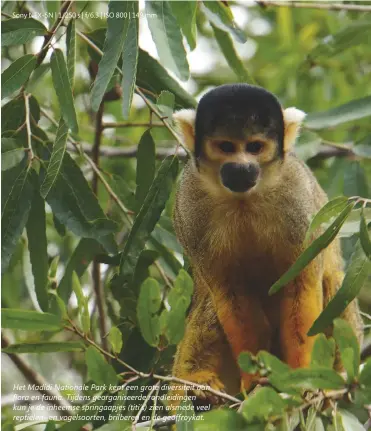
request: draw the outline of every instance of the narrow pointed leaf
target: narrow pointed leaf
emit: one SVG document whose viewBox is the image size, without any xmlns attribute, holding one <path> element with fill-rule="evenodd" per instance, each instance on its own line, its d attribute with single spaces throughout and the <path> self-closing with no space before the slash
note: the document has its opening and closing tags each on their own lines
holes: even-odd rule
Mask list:
<svg viewBox="0 0 371 431">
<path fill-rule="evenodd" d="M 14 168 L 4 172 L 2 176 L 2 207 L 1 230 L 1 235 L 2 273 L 7 268 L 14 250 L 26 224 L 31 206 L 34 191 L 35 187 L 36 175 L 35 171 L 29 167 L 23 167 L 19 165 Z"/>
<path fill-rule="evenodd" d="M 138 1 L 130 1 L 128 7 L 128 12 L 130 15 L 127 31 L 122 53 L 122 83 L 121 83 L 123 94 L 123 118 L 128 119 L 129 117 L 131 104 L 135 87 L 136 79 L 139 50 L 139 40 L 138 31 L 139 27 L 138 8 Z"/>
<path fill-rule="evenodd" d="M 189 68 L 181 34 L 176 20 L 172 13 L 170 5 L 168 1 L 159 1 L 147 0 L 145 4 L 147 15 L 151 15 L 151 19 L 147 21 L 161 61 L 163 65 L 177 75 L 181 80 L 186 81 L 189 77 Z"/>
<path fill-rule="evenodd" d="M 314 335 L 325 330 L 333 321 L 337 317 L 343 312 L 348 305 L 358 294 L 371 271 L 371 262 L 365 254 L 359 242 L 356 245 L 355 250 L 352 256 L 346 273 L 341 287 L 320 315 L 313 324 L 308 333 L 308 335 Z"/>
<path fill-rule="evenodd" d="M 134 222 L 123 251 L 120 264 L 120 275 L 132 276 L 140 254 L 143 249 L 148 238 L 159 219 L 171 192 L 178 170 L 178 160 L 174 157 L 169 157 L 163 161 L 158 171 L 155 179 Z"/>
<path fill-rule="evenodd" d="M 47 249 L 46 226 L 45 202 L 40 195 L 39 190 L 36 190 L 33 196 L 31 208 L 26 226 L 29 250 L 36 295 L 39 306 L 44 311 L 48 311 L 48 274 L 49 270 Z"/>
<path fill-rule="evenodd" d="M 142 136 L 138 145 L 137 161 L 136 180 L 136 189 L 135 198 L 137 203 L 137 207 L 139 210 L 142 205 L 154 179 L 155 173 L 155 167 L 156 155 L 155 144 L 151 134 L 150 130 L 147 130 Z"/>
<path fill-rule="evenodd" d="M 66 149 L 66 145 L 68 134 L 68 128 L 62 117 L 59 123 L 53 148 L 50 160 L 48 166 L 46 175 L 44 180 L 41 186 L 40 194 L 44 197 L 42 198 L 46 198 L 51 188 L 52 188 L 61 172 L 63 159 Z"/>
<path fill-rule="evenodd" d="M 360 363 L 360 347 L 357 338 L 348 322 L 341 319 L 335 319 L 334 324 L 334 336 L 337 345 L 339 349 L 342 363 L 347 373 L 348 379 L 348 383 L 350 383 L 358 376 Z"/>
<path fill-rule="evenodd" d="M 76 113 L 75 109 L 70 80 L 68 76 L 68 72 L 63 53 L 60 49 L 55 49 L 51 57 L 51 66 L 54 89 L 57 95 L 60 106 L 62 116 L 66 124 L 74 133 L 78 133 L 78 126 Z"/>
<path fill-rule="evenodd" d="M 329 110 L 317 113 L 308 114 L 304 123 L 307 128 L 315 130 L 333 127 L 348 122 L 371 116 L 371 96 L 367 96 L 363 98 L 351 101 L 345 104 Z"/>
<path fill-rule="evenodd" d="M 1 309 L 2 322 L 1 323 L 3 328 L 16 329 L 20 329 L 28 331 L 52 331 L 62 329 L 62 321 L 56 316 L 52 314 L 48 313 L 42 313 L 34 311 L 29 310 L 17 309 Z"/>
<path fill-rule="evenodd" d="M 7 69 L 5 69 L 1 75 L 1 97 L 2 99 L 10 95 L 21 87 L 27 80 L 31 74 L 35 67 L 36 63 L 36 57 L 30 53 L 26 55 L 15 60 Z"/>
<path fill-rule="evenodd" d="M 319 334 L 315 341 L 312 352 L 311 361 L 311 367 L 324 367 L 333 368 L 334 363 L 335 359 L 335 342 L 333 338 L 328 338 L 323 334 Z"/>
<path fill-rule="evenodd" d="M 83 351 L 85 347 L 82 342 L 71 341 L 73 342 L 50 342 L 30 343 L 14 344 L 2 349 L 2 352 L 7 353 L 21 354 L 22 353 L 39 353 L 58 352 L 62 352 Z"/>
<path fill-rule="evenodd" d="M 349 203 L 338 216 L 335 220 L 325 231 L 325 232 L 312 242 L 310 246 L 303 252 L 291 267 L 270 289 L 269 294 L 274 294 L 291 281 L 324 249 L 332 242 L 354 206 L 354 203 Z"/>
<path fill-rule="evenodd" d="M 365 210 L 363 209 L 361 213 L 360 228 L 360 241 L 364 252 L 369 259 L 371 259 L 371 244 L 370 235 L 367 227 L 365 215 Z"/>
<path fill-rule="evenodd" d="M 196 21 L 197 3 L 196 1 L 171 1 L 170 4 L 172 12 L 176 19 L 183 33 L 187 40 L 189 46 L 191 50 L 195 49 L 196 45 L 197 31 Z"/>
<path fill-rule="evenodd" d="M 336 216 L 347 207 L 348 203 L 348 199 L 345 197 L 337 197 L 326 203 L 318 212 L 313 218 L 307 232 L 305 241 L 308 241 L 313 233 L 324 224 L 329 222 L 332 218 Z"/>
<path fill-rule="evenodd" d="M 243 82 L 248 83 L 248 82 L 253 83 L 253 81 L 250 75 L 243 62 L 236 52 L 232 39 L 228 32 L 221 30 L 217 26 L 212 25 L 215 37 L 220 49 L 224 56 L 228 64 L 233 71 L 236 75 L 239 82 Z"/>
<path fill-rule="evenodd" d="M 117 14 L 121 15 L 129 12 L 129 6 L 131 2 L 116 1 L 112 0 L 109 3 L 109 13 L 107 23 L 107 30 L 106 37 L 103 48 L 103 55 L 99 63 L 98 73 L 94 82 L 91 94 L 91 102 L 93 111 L 97 111 L 100 105 L 109 83 L 114 73 L 117 64 L 123 49 L 124 44 L 130 19 L 126 19 L 117 17 Z"/>
<path fill-rule="evenodd" d="M 68 76 L 70 81 L 71 87 L 73 90 L 74 84 L 75 67 L 76 59 L 76 38 L 75 19 L 71 19 L 67 27 L 66 41 L 67 45 L 67 62 Z"/>
<path fill-rule="evenodd" d="M 46 34 L 47 30 L 41 22 L 36 20 L 32 18 L 16 18 L 12 19 L 5 20 L 1 22 L 1 46 L 21 45 L 26 43 L 32 39 L 37 36 L 42 36 Z"/>
<path fill-rule="evenodd" d="M 175 97 L 171 92 L 167 91 L 162 91 L 158 98 L 157 99 L 156 104 L 160 113 L 162 114 L 162 117 L 164 117 L 170 120 L 172 119 L 172 115 L 174 110 L 175 101 Z"/>
<path fill-rule="evenodd" d="M 202 2 L 202 9 L 206 16 L 210 21 L 214 25 L 224 31 L 231 33 L 239 42 L 244 43 L 247 41 L 246 37 L 242 30 L 238 28 L 238 27 L 234 21 L 232 12 L 229 7 L 222 2 L 213 0 Z"/>
<path fill-rule="evenodd" d="M 26 156 L 26 152 L 24 147 L 19 145 L 21 144 L 15 139 L 11 138 L 1 138 L 1 170 L 4 171 L 11 169 L 18 165 Z"/>
</svg>

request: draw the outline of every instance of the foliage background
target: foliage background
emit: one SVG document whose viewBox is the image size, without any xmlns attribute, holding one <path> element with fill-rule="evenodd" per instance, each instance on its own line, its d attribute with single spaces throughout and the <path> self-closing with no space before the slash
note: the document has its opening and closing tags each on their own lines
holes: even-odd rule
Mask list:
<svg viewBox="0 0 371 431">
<path fill-rule="evenodd" d="M 174 108 L 189 107 L 210 87 L 236 81 L 260 84 L 277 95 L 284 106 L 295 106 L 309 113 L 295 151 L 308 163 L 330 198 L 339 196 L 371 198 L 371 95 L 370 12 L 286 7 L 243 2 L 166 2 L 139 3 L 140 19 L 111 21 L 108 45 L 104 48 L 107 2 L 2 2 L 2 20 L 8 20 L 16 14 L 30 14 L 43 25 L 20 18 L 2 26 L 2 257 L 3 347 L 16 344 L 2 355 L 2 421 L 12 430 L 14 383 L 42 377 L 49 383 L 72 384 L 113 380 L 129 378 L 123 362 L 144 373 L 154 372 L 162 376 L 170 375 L 175 346 L 181 338 L 193 283 L 182 269 L 183 256 L 170 222 L 177 176 L 181 171 L 186 156 L 175 139 L 170 117 Z M 360 378 L 357 369 L 352 377 L 347 366 L 347 382 L 328 387 L 332 374 L 308 387 L 309 375 L 298 376 L 299 389 L 337 389 L 325 403 L 322 391 L 311 403 L 291 393 L 291 403 L 283 404 L 271 387 L 264 387 L 238 414 L 232 409 L 208 413 L 203 422 L 187 425 L 179 423 L 177 429 L 254 429 L 357 430 L 369 421 L 371 363 L 369 359 Z M 360 212 L 352 211 L 340 231 L 347 265 L 358 241 Z M 370 244 L 363 240 L 361 282 L 354 283 L 363 312 L 371 313 L 369 264 L 365 253 Z M 130 87 L 135 79 L 136 54 L 135 25 L 139 23 L 139 52 L 136 76 L 137 86 L 130 111 Z M 37 12 L 86 12 L 77 19 L 35 16 Z M 370 320 L 365 316 L 366 329 L 362 363 L 371 355 Z M 111 2 L 110 11 L 126 11 L 139 7 L 135 2 Z M 14 309 L 50 312 L 40 324 L 35 315 L 15 314 Z M 276 367 L 260 358 L 257 362 L 264 377 Z M 104 362 L 93 342 L 118 358 Z M 107 53 L 95 84 L 100 57 L 91 42 Z M 56 331 L 67 309 L 70 330 Z M 106 419 L 93 423 L 94 428 L 115 429 Z M 157 382 L 151 375 L 138 379 L 143 386 Z M 245 357 L 244 368 L 256 367 L 256 359 Z M 175 159 L 161 160 L 177 151 L 180 167 Z M 106 371 L 102 378 L 94 372 L 95 365 Z M 114 66 L 124 67 L 124 82 Z M 84 424 L 71 422 L 68 429 L 78 429 Z M 364 213 L 367 226 L 371 218 L 367 208 Z M 261 405 L 274 406 L 262 412 Z M 327 356 L 319 349 L 321 361 Z M 279 384 L 270 384 L 280 392 Z M 32 428 L 46 429 L 44 424 Z"/>
</svg>

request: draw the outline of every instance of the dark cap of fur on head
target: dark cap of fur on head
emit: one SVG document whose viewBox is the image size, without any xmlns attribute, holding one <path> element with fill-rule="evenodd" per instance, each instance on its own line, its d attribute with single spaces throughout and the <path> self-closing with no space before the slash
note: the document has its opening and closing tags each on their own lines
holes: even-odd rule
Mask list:
<svg viewBox="0 0 371 431">
<path fill-rule="evenodd" d="M 282 109 L 280 104 L 275 96 L 263 88 L 246 84 L 226 84 L 211 90 L 202 97 L 198 105 L 195 126 L 195 157 L 198 158 L 202 153 L 202 146 L 204 138 L 213 134 L 219 133 L 239 139 L 243 139 L 243 135 L 246 131 L 250 134 L 262 133 L 278 141 L 278 155 L 283 156 L 284 125 Z"/>
</svg>

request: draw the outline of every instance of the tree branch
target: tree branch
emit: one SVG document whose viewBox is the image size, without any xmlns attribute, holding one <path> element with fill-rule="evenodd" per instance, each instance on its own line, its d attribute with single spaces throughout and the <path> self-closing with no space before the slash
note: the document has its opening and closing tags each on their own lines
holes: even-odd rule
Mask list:
<svg viewBox="0 0 371 431">
<path fill-rule="evenodd" d="M 107 332 L 107 325 L 106 312 L 104 304 L 104 296 L 103 287 L 101 279 L 100 263 L 95 256 L 92 263 L 92 274 L 93 286 L 96 298 L 98 311 L 98 316 L 100 335 L 102 347 L 106 350 L 108 350 L 108 344 L 106 336 Z M 97 169 L 93 171 L 92 185 L 92 189 L 95 195 L 98 197 L 98 179 L 99 165 L 100 147 L 102 138 L 103 128 L 102 123 L 103 125 L 104 102 L 102 102 L 97 112 L 95 122 L 95 133 L 94 144 L 92 148 L 92 159 Z"/>
<path fill-rule="evenodd" d="M 147 128 L 154 127 L 165 127 L 164 124 L 160 123 L 149 123 L 129 122 L 107 122 L 102 125 L 104 129 L 107 128 L 116 128 L 137 127 L 143 127 Z"/>
<path fill-rule="evenodd" d="M 348 4 L 338 3 L 324 3 L 315 3 L 292 1 L 282 1 L 260 0 L 255 1 L 259 6 L 264 7 L 270 6 L 279 7 L 305 8 L 319 9 L 326 10 L 335 10 L 339 11 L 341 10 L 350 11 L 367 12 L 371 12 L 371 6 L 363 5 Z"/>
</svg>

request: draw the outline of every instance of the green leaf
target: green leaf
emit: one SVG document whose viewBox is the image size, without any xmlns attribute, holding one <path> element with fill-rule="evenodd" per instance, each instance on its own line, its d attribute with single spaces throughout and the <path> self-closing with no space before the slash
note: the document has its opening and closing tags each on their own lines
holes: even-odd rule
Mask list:
<svg viewBox="0 0 371 431">
<path fill-rule="evenodd" d="M 141 285 L 137 308 L 137 315 L 140 328 L 143 337 L 148 344 L 155 347 L 158 345 L 160 333 L 160 322 L 158 314 L 162 301 L 161 290 L 157 281 L 153 278 L 149 278 Z"/>
<path fill-rule="evenodd" d="M 291 388 L 297 388 L 303 390 L 334 389 L 341 389 L 345 387 L 345 382 L 341 375 L 332 369 L 316 367 L 317 368 L 304 369 L 306 368 L 291 370 L 286 373 L 281 374 L 280 378 L 281 382 Z"/>
<path fill-rule="evenodd" d="M 48 311 L 48 275 L 49 269 L 47 247 L 46 226 L 45 203 L 40 194 L 38 189 L 34 194 L 26 227 L 28 242 L 28 248 L 29 250 L 36 295 L 39 306 L 44 311 Z"/>
<path fill-rule="evenodd" d="M 220 1 L 204 1 L 202 4 L 202 10 L 213 25 L 222 30 L 232 34 L 240 43 L 245 43 L 247 39 L 243 31 L 239 29 L 233 19 L 233 15 L 229 7 Z"/>
<path fill-rule="evenodd" d="M 267 387 L 263 387 L 251 395 L 243 402 L 242 409 L 242 413 L 246 420 L 250 423 L 267 420 L 271 416 L 279 416 L 284 412 L 286 405 L 285 401 L 282 399 L 274 389 Z"/>
<path fill-rule="evenodd" d="M 326 203 L 318 212 L 317 212 L 313 218 L 306 234 L 305 242 L 308 242 L 310 239 L 312 234 L 314 234 L 317 229 L 321 228 L 323 224 L 328 223 L 334 217 L 338 216 L 338 214 L 342 212 L 348 205 L 348 199 L 345 197 L 337 197 Z"/>
<path fill-rule="evenodd" d="M 67 65 L 68 75 L 70 82 L 71 87 L 73 90 L 74 84 L 75 69 L 76 57 L 76 32 L 75 25 L 76 19 L 71 19 L 68 24 L 67 29 L 66 37 L 67 51 Z"/>
<path fill-rule="evenodd" d="M 371 242 L 370 237 L 367 226 L 365 216 L 365 211 L 363 208 L 361 213 L 360 228 L 360 242 L 364 252 L 369 259 L 371 259 Z"/>
<path fill-rule="evenodd" d="M 117 381 L 117 376 L 112 366 L 107 363 L 103 355 L 94 347 L 90 346 L 86 351 L 85 357 L 89 375 L 92 380 L 99 385 L 106 385 L 107 389 L 111 385 L 116 385 Z"/>
<path fill-rule="evenodd" d="M 130 19 L 125 19 L 119 16 L 129 13 L 131 9 L 131 2 L 124 2 L 111 0 L 109 3 L 108 17 L 107 22 L 107 30 L 106 37 L 103 48 L 103 55 L 100 61 L 97 75 L 94 82 L 91 94 L 91 103 L 93 111 L 98 111 L 100 105 L 109 83 L 113 75 L 124 46 L 124 42 L 126 37 Z"/>
<path fill-rule="evenodd" d="M 32 18 L 17 18 L 5 20 L 1 22 L 1 46 L 21 45 L 26 43 L 32 39 L 37 36 L 42 36 L 46 34 L 47 30 L 41 22 L 36 20 Z"/>
<path fill-rule="evenodd" d="M 58 330 L 62 329 L 62 321 L 56 316 L 52 314 L 48 313 L 42 313 L 34 311 L 29 310 L 17 309 L 2 309 L 1 312 L 2 318 L 2 322 L 1 324 L 3 328 L 15 329 L 19 329 L 29 331 L 51 331 Z"/>
<path fill-rule="evenodd" d="M 345 104 L 329 110 L 317 113 L 313 113 L 306 116 L 304 124 L 306 128 L 317 130 L 337 126 L 337 125 L 367 117 L 371 115 L 371 96 L 367 96 L 363 98 L 351 101 Z"/>
<path fill-rule="evenodd" d="M 358 46 L 363 43 L 367 44 L 367 42 L 371 36 L 371 20 L 362 18 L 350 22 L 350 24 L 344 27 L 339 31 L 326 36 L 310 53 L 310 60 L 316 63 L 322 61 L 320 60 L 326 61 L 330 58 L 338 54 L 343 54 L 346 49 Z"/>
<path fill-rule="evenodd" d="M 66 124 L 74 133 L 78 133 L 78 126 L 76 113 L 75 109 L 70 80 L 68 76 L 68 72 L 63 53 L 60 49 L 55 49 L 51 57 L 51 68 L 54 88 L 58 99 L 61 111 L 61 114 Z"/>
<path fill-rule="evenodd" d="M 85 302 L 85 297 L 83 293 L 79 278 L 75 271 L 73 271 L 72 274 L 72 287 L 73 291 L 75 294 L 77 299 L 79 311 L 81 312 Z"/>
<path fill-rule="evenodd" d="M 238 78 L 238 82 L 248 82 L 252 83 L 254 82 L 251 77 L 243 62 L 236 52 L 232 39 L 229 32 L 224 31 L 213 25 L 212 26 L 215 37 L 220 49 L 224 56 L 228 64 Z"/>
<path fill-rule="evenodd" d="M 307 130 L 303 130 L 300 134 L 295 144 L 294 148 L 295 154 L 297 154 L 299 158 L 305 161 L 317 155 L 322 144 L 322 139 L 317 133 L 311 132 Z"/>
<path fill-rule="evenodd" d="M 365 428 L 361 422 L 359 421 L 357 417 L 347 410 L 343 409 L 339 409 L 337 412 L 340 417 L 341 426 L 343 431 L 363 431 L 366 429 Z"/>
<path fill-rule="evenodd" d="M 359 379 L 359 383 L 364 386 L 369 387 L 371 388 L 371 357 L 369 357 L 366 361 L 361 372 Z"/>
<path fill-rule="evenodd" d="M 109 332 L 108 337 L 108 339 L 112 347 L 112 349 L 115 354 L 119 354 L 121 352 L 123 344 L 122 335 L 120 330 L 116 327 L 112 327 Z"/>
<path fill-rule="evenodd" d="M 243 417 L 243 416 L 232 410 L 228 409 L 219 409 L 203 414 L 203 420 L 198 420 L 194 421 L 194 431 L 224 431 L 228 430 L 239 431 L 247 431 L 246 425 L 247 426 L 246 422 Z"/>
<path fill-rule="evenodd" d="M 258 367 L 256 363 L 256 360 L 253 358 L 251 353 L 247 352 L 243 352 L 239 355 L 238 360 L 238 364 L 241 369 L 245 372 L 250 374 L 254 374 L 258 371 Z"/>
<path fill-rule="evenodd" d="M 193 1 L 171 1 L 169 3 L 171 7 L 172 12 L 176 19 L 183 33 L 186 38 L 189 45 L 191 51 L 195 49 L 196 45 L 197 31 L 196 18 L 197 6 L 197 2 Z"/>
<path fill-rule="evenodd" d="M 24 228 L 26 224 L 31 206 L 35 186 L 36 174 L 32 168 L 19 165 L 14 168 L 6 171 L 2 174 L 2 206 L 1 229 L 1 234 L 2 274 L 8 266 L 11 257 Z M 8 188 L 8 193 L 3 192 L 5 188 Z"/>
<path fill-rule="evenodd" d="M 23 146 L 19 147 L 17 140 L 12 138 L 7 138 L 1 137 L 1 170 L 4 171 L 11 169 L 18 165 L 26 156 L 26 152 Z"/>
<path fill-rule="evenodd" d="M 9 131 L 14 131 L 21 127 L 25 122 L 25 103 L 24 98 L 22 95 L 13 99 L 2 107 L 1 112 L 1 119 L 2 133 Z M 29 100 L 29 104 L 30 112 L 32 116 L 35 123 L 39 122 L 40 116 L 40 108 L 36 99 L 32 95 Z"/>
<path fill-rule="evenodd" d="M 304 251 L 286 273 L 282 275 L 278 281 L 269 289 L 269 296 L 277 292 L 295 278 L 315 257 L 333 241 L 354 206 L 354 202 L 351 202 L 346 206 L 332 223 L 325 231 L 325 232 L 312 242 L 310 246 Z"/>
<path fill-rule="evenodd" d="M 162 91 L 160 95 L 157 99 L 156 105 L 157 105 L 159 111 L 162 115 L 163 117 L 168 119 L 172 119 L 172 115 L 174 110 L 175 98 L 173 94 L 167 91 Z"/>
<path fill-rule="evenodd" d="M 358 376 L 360 363 L 360 347 L 357 338 L 352 329 L 350 325 L 345 321 L 341 319 L 334 319 L 334 329 L 333 333 L 335 340 L 340 352 L 341 360 L 345 369 L 347 373 L 348 379 L 349 384 Z"/>
<path fill-rule="evenodd" d="M 60 352 L 64 352 L 81 351 L 85 349 L 84 343 L 80 342 L 41 342 L 39 343 L 30 343 L 14 344 L 2 349 L 2 353 L 13 353 L 17 354 L 26 353 L 37 353 Z"/>
<path fill-rule="evenodd" d="M 257 358 L 269 372 L 280 374 L 288 372 L 290 368 L 287 364 L 283 362 L 278 358 L 270 353 L 266 351 L 259 351 Z"/>
<path fill-rule="evenodd" d="M 123 47 L 122 56 L 122 73 L 123 73 L 121 86 L 123 91 L 123 117 L 128 120 L 136 81 L 137 68 L 139 49 L 139 42 L 138 31 L 139 27 L 138 8 L 138 1 L 132 1 L 128 3 L 128 12 L 130 15 L 129 24 L 128 22 L 127 32 Z"/>
<path fill-rule="evenodd" d="M 361 163 L 357 160 L 352 160 L 347 163 L 345 171 L 343 174 L 344 178 L 343 191 L 344 195 L 349 196 L 356 196 L 371 197 L 370 193 L 369 182 L 365 171 Z"/>
<path fill-rule="evenodd" d="M 192 403 L 189 399 L 185 398 L 181 401 L 178 412 L 182 412 L 181 413 L 178 420 L 177 418 L 176 425 L 176 431 L 194 431 L 194 421 L 195 415 L 194 408 Z"/>
<path fill-rule="evenodd" d="M 33 54 L 28 54 L 24 56 L 19 58 L 15 61 L 6 69 L 5 69 L 1 75 L 1 99 L 7 97 L 20 88 L 27 80 L 31 74 L 35 67 L 36 63 L 36 58 Z"/>
<path fill-rule="evenodd" d="M 192 108 L 196 107 L 196 102 L 194 98 L 181 87 L 167 72 L 157 60 L 153 59 L 148 53 L 142 50 L 139 50 L 139 54 L 137 76 L 137 85 L 142 88 L 158 95 L 164 90 L 167 90 L 175 95 L 175 100 L 177 107 Z"/>
<path fill-rule="evenodd" d="M 153 230 L 159 219 L 172 190 L 173 185 L 177 175 L 178 167 L 178 160 L 174 157 L 169 157 L 162 162 L 155 179 L 134 222 L 123 251 L 120 264 L 120 275 L 125 277 L 132 276 L 140 254 L 143 249 L 150 234 Z"/>
<path fill-rule="evenodd" d="M 371 271 L 371 262 L 364 253 L 359 242 L 357 242 L 354 253 L 353 253 L 346 273 L 342 285 L 320 315 L 313 324 L 308 333 L 311 336 L 324 331 L 333 321 L 337 317 L 342 313 L 349 304 L 358 294 Z"/>
<path fill-rule="evenodd" d="M 320 333 L 316 339 L 313 347 L 311 359 L 311 367 L 326 367 L 332 369 L 334 364 L 335 358 L 335 342 L 333 338 L 327 338 L 324 334 Z"/>
<path fill-rule="evenodd" d="M 137 159 L 136 182 L 136 191 L 135 195 L 138 211 L 142 205 L 154 179 L 155 173 L 155 161 L 156 153 L 155 144 L 151 135 L 150 130 L 147 130 L 142 136 L 138 145 Z"/>
<path fill-rule="evenodd" d="M 58 287 L 58 292 L 62 300 L 67 304 L 72 291 L 72 278 L 74 271 L 79 278 L 82 276 L 93 259 L 98 254 L 102 252 L 102 248 L 96 240 L 88 238 L 82 238 L 75 249 L 68 262 L 63 276 Z"/>
<path fill-rule="evenodd" d="M 117 229 L 116 223 L 106 217 L 96 198 L 79 167 L 66 151 L 63 159 L 61 172 L 56 181 L 52 189 L 48 192 L 47 201 L 58 220 L 74 233 L 78 236 L 97 239 L 109 253 L 116 254 L 117 246 L 111 233 Z"/>
<path fill-rule="evenodd" d="M 189 79 L 189 68 L 187 60 L 186 52 L 183 45 L 182 36 L 175 18 L 172 13 L 170 5 L 168 1 L 156 2 L 158 1 L 146 0 L 145 5 L 147 15 L 152 17 L 147 21 L 162 64 L 173 72 L 182 80 L 185 81 Z"/>
<path fill-rule="evenodd" d="M 181 269 L 175 280 L 174 285 L 167 296 L 167 300 L 171 310 L 164 309 L 161 315 L 161 327 L 162 331 L 168 340 L 169 344 L 176 344 L 180 342 L 184 335 L 186 314 L 188 308 L 190 304 L 193 291 L 193 280 L 187 272 Z"/>
<path fill-rule="evenodd" d="M 42 184 L 40 192 L 44 199 L 46 198 L 51 188 L 52 188 L 61 172 L 62 164 L 64 156 L 66 149 L 66 145 L 68 134 L 68 128 L 62 117 L 59 122 L 54 145 L 49 163 L 47 169 L 46 175 Z"/>
</svg>

